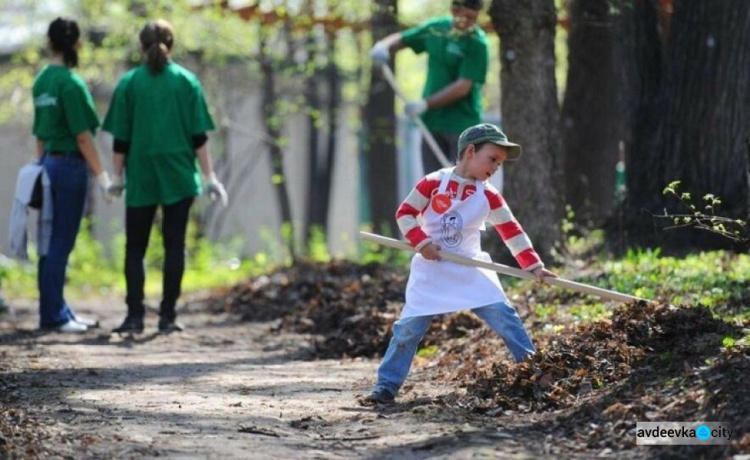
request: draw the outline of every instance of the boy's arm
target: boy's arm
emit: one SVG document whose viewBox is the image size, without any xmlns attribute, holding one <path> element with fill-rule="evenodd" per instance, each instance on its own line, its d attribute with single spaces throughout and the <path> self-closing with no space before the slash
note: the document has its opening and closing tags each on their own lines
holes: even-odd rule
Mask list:
<svg viewBox="0 0 750 460">
<path fill-rule="evenodd" d="M 412 246 L 418 251 L 423 247 L 432 241 L 420 226 L 417 218 L 427 207 L 433 190 L 439 186 L 439 182 L 436 178 L 434 174 L 430 174 L 419 181 L 419 182 L 397 209 L 396 216 L 396 220 L 400 230 Z"/>
<path fill-rule="evenodd" d="M 496 190 L 487 189 L 485 192 L 490 204 L 490 211 L 489 220 L 495 228 L 503 241 L 516 259 L 521 268 L 528 271 L 533 271 L 538 268 L 543 268 L 544 265 L 539 256 L 534 249 L 530 240 L 519 223 L 518 223 L 504 199 Z"/>
</svg>

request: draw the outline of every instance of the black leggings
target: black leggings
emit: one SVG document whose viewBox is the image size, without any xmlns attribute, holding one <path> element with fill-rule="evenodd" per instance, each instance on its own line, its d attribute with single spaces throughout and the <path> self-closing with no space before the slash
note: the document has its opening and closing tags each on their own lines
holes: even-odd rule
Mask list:
<svg viewBox="0 0 750 460">
<path fill-rule="evenodd" d="M 163 289 L 160 316 L 168 320 L 174 320 L 176 303 L 181 293 L 181 286 L 185 263 L 185 247 L 186 231 L 190 208 L 193 202 L 192 197 L 170 205 L 162 205 L 162 228 L 165 257 L 163 267 Z M 125 273 L 127 288 L 126 301 L 129 315 L 143 316 L 146 312 L 143 304 L 144 296 L 145 270 L 144 259 L 149 242 L 150 232 L 158 205 L 126 208 L 126 248 Z"/>
</svg>

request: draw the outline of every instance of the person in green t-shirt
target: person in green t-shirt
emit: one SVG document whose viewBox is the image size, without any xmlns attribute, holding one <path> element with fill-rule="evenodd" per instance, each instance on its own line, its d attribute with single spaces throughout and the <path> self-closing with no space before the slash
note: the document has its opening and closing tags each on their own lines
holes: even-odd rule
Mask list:
<svg viewBox="0 0 750 460">
<path fill-rule="evenodd" d="M 405 104 L 405 111 L 409 117 L 420 116 L 450 162 L 457 160 L 458 136 L 467 128 L 482 122 L 482 88 L 485 81 L 489 62 L 488 41 L 485 33 L 476 23 L 477 17 L 483 6 L 483 0 L 454 0 L 451 6 L 451 16 L 433 18 L 418 26 L 387 36 L 375 44 L 370 53 L 375 64 L 388 64 L 392 52 L 408 47 L 416 53 L 428 52 L 428 67 L 426 81 L 423 92 L 423 99 Z M 425 174 L 442 167 L 427 143 L 422 142 L 422 157 Z"/>
<path fill-rule="evenodd" d="M 50 180 L 53 200 L 52 206 L 53 216 L 49 246 L 46 254 L 40 254 L 38 265 L 38 282 L 40 294 L 40 328 L 63 332 L 85 332 L 87 328 L 98 326 L 97 322 L 76 316 L 65 300 L 63 295 L 68 259 L 73 249 L 83 216 L 88 186 L 88 168 L 92 171 L 107 201 L 110 197 L 106 192 L 111 183 L 108 173 L 102 168 L 92 135 L 100 124 L 91 95 L 83 79 L 71 70 L 78 65 L 78 50 L 81 46 L 79 25 L 74 20 L 67 18 L 58 18 L 51 22 L 48 31 L 50 62 L 36 75 L 32 90 L 34 106 L 33 134 L 36 138 L 37 156 Z"/>
<path fill-rule="evenodd" d="M 207 145 L 207 131 L 215 129 L 197 76 L 169 59 L 175 38 L 172 26 L 164 19 L 147 23 L 138 36 L 146 63 L 126 73 L 119 81 L 103 124 L 103 129 L 113 135 L 114 164 L 112 194 L 118 196 L 125 190 L 126 218 L 126 255 L 125 264 L 127 317 L 115 333 L 138 333 L 143 331 L 145 310 L 143 302 L 145 277 L 144 260 L 157 207 L 162 208 L 162 227 L 165 256 L 163 268 L 164 281 L 158 330 L 165 333 L 183 330 L 183 326 L 176 321 L 176 304 L 180 295 L 185 261 L 185 242 L 189 211 L 194 200 L 203 190 L 196 163 L 198 159 L 207 191 L 212 200 L 220 199 L 226 207 L 228 194 L 214 172 Z"/>
</svg>

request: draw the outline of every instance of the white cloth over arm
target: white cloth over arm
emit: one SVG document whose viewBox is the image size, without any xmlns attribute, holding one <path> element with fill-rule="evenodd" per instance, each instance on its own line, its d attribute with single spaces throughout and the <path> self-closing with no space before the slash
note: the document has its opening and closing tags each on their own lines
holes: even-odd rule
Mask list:
<svg viewBox="0 0 750 460">
<path fill-rule="evenodd" d="M 28 260 L 28 209 L 37 181 L 41 179 L 42 195 L 42 207 L 39 213 L 37 231 L 37 244 L 39 256 L 45 256 L 48 250 L 52 227 L 52 196 L 50 180 L 42 166 L 38 164 L 33 163 L 24 165 L 20 170 L 17 179 L 14 199 L 11 211 L 9 226 L 9 245 L 11 255 L 22 260 Z"/>
</svg>

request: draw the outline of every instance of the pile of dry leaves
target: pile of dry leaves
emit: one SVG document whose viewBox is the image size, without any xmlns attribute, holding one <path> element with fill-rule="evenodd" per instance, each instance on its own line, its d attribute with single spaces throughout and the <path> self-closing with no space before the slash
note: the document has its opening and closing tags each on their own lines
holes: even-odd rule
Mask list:
<svg viewBox="0 0 750 460">
<path fill-rule="evenodd" d="M 675 307 L 664 303 L 640 302 L 620 305 L 608 320 L 563 326 L 554 332 L 534 332 L 538 352 L 528 361 L 517 364 L 508 359 L 507 347 L 472 314 L 453 314 L 433 323 L 421 346 L 437 345 L 437 378 L 453 380 L 461 390 L 440 400 L 440 404 L 492 415 L 535 412 L 540 417 L 533 429 L 569 442 L 574 449 L 584 443 L 590 448 L 609 450 L 634 448 L 635 437 L 629 433 L 637 421 L 660 420 L 717 420 L 733 424 L 739 432 L 750 432 L 750 390 L 745 381 L 750 370 L 750 352 L 746 346 L 724 347 L 725 339 L 742 336 L 742 326 L 717 320 L 706 307 Z M 406 277 L 405 272 L 377 264 L 363 266 L 341 261 L 328 264 L 308 264 L 286 269 L 229 289 L 212 307 L 239 314 L 245 320 L 279 319 L 276 329 L 316 335 L 314 358 L 329 358 L 361 356 L 378 357 L 386 348 L 391 326 L 402 306 Z M 725 454 L 748 451 L 750 434 L 725 447 Z M 684 446 L 686 455 L 701 454 L 694 446 Z"/>
<path fill-rule="evenodd" d="M 209 308 L 238 314 L 243 321 L 264 321 L 279 319 L 277 330 L 317 335 L 312 353 L 319 358 L 377 356 L 385 350 L 391 325 L 403 303 L 406 275 L 403 270 L 398 270 L 376 263 L 363 265 L 338 260 L 325 264 L 302 263 L 292 267 L 279 269 L 267 276 L 263 276 L 215 293 L 209 301 Z"/>
<path fill-rule="evenodd" d="M 306 312 L 314 316 L 306 321 L 302 315 L 295 321 L 287 322 L 289 328 L 297 328 L 301 333 L 328 328 L 357 311 L 386 311 L 389 302 L 402 302 L 406 278 L 403 271 L 394 270 L 377 263 L 361 265 L 342 260 L 336 260 L 329 263 L 302 263 L 279 269 L 268 275 L 264 275 L 233 286 L 215 291 L 208 301 L 208 308 L 215 311 L 221 310 L 238 314 L 242 321 L 265 321 L 297 315 Z"/>
<path fill-rule="evenodd" d="M 750 373 L 750 347 L 740 345 L 724 347 L 725 339 L 742 335 L 742 326 L 724 322 L 713 317 L 706 307 L 675 307 L 664 304 L 640 302 L 619 307 L 609 320 L 575 326 L 552 335 L 534 337 L 539 350 L 529 361 L 518 364 L 496 359 L 466 359 L 471 356 L 485 358 L 499 355 L 498 342 L 487 341 L 487 331 L 477 332 L 443 352 L 439 358 L 444 368 L 451 370 L 442 375 L 455 381 L 466 390 L 444 398 L 443 403 L 493 415 L 535 412 L 543 416 L 534 429 L 576 447 L 582 440 L 591 448 L 613 451 L 635 448 L 635 436 L 632 432 L 637 421 L 721 421 L 729 424 L 739 433 L 749 433 L 734 439 L 720 453 L 716 446 L 682 446 L 670 450 L 671 454 L 682 452 L 684 458 L 716 458 L 750 450 L 750 388 L 745 380 Z"/>
<path fill-rule="evenodd" d="M 451 375 L 464 386 L 476 409 L 505 409 L 527 411 L 552 410 L 568 406 L 596 390 L 619 383 L 637 368 L 657 364 L 661 373 L 668 368 L 680 371 L 701 365 L 707 356 L 718 354 L 724 336 L 739 336 L 741 328 L 713 318 L 709 310 L 703 307 L 689 308 L 642 302 L 620 306 L 609 320 L 581 324 L 566 329 L 555 335 L 537 337 L 538 352 L 528 361 L 517 364 L 502 360 L 487 360 L 484 366 L 476 366 L 466 359 L 467 354 L 487 356 L 500 351 L 475 349 L 483 347 L 481 338 L 468 339 L 446 350 L 440 357 L 441 365 L 454 370 Z"/>
<path fill-rule="evenodd" d="M 341 260 L 323 264 L 306 263 L 278 270 L 267 276 L 263 276 L 215 293 L 208 301 L 209 308 L 238 314 L 243 321 L 265 321 L 280 318 L 276 330 L 316 335 L 312 356 L 319 359 L 348 357 L 376 357 L 383 354 L 387 346 L 392 325 L 403 306 L 407 273 L 402 270 L 376 263 L 361 265 Z M 437 344 L 447 339 L 464 336 L 468 331 L 481 327 L 481 322 L 472 315 L 460 314 L 449 317 L 446 321 L 433 323 L 425 339 L 425 345 Z"/>
</svg>

